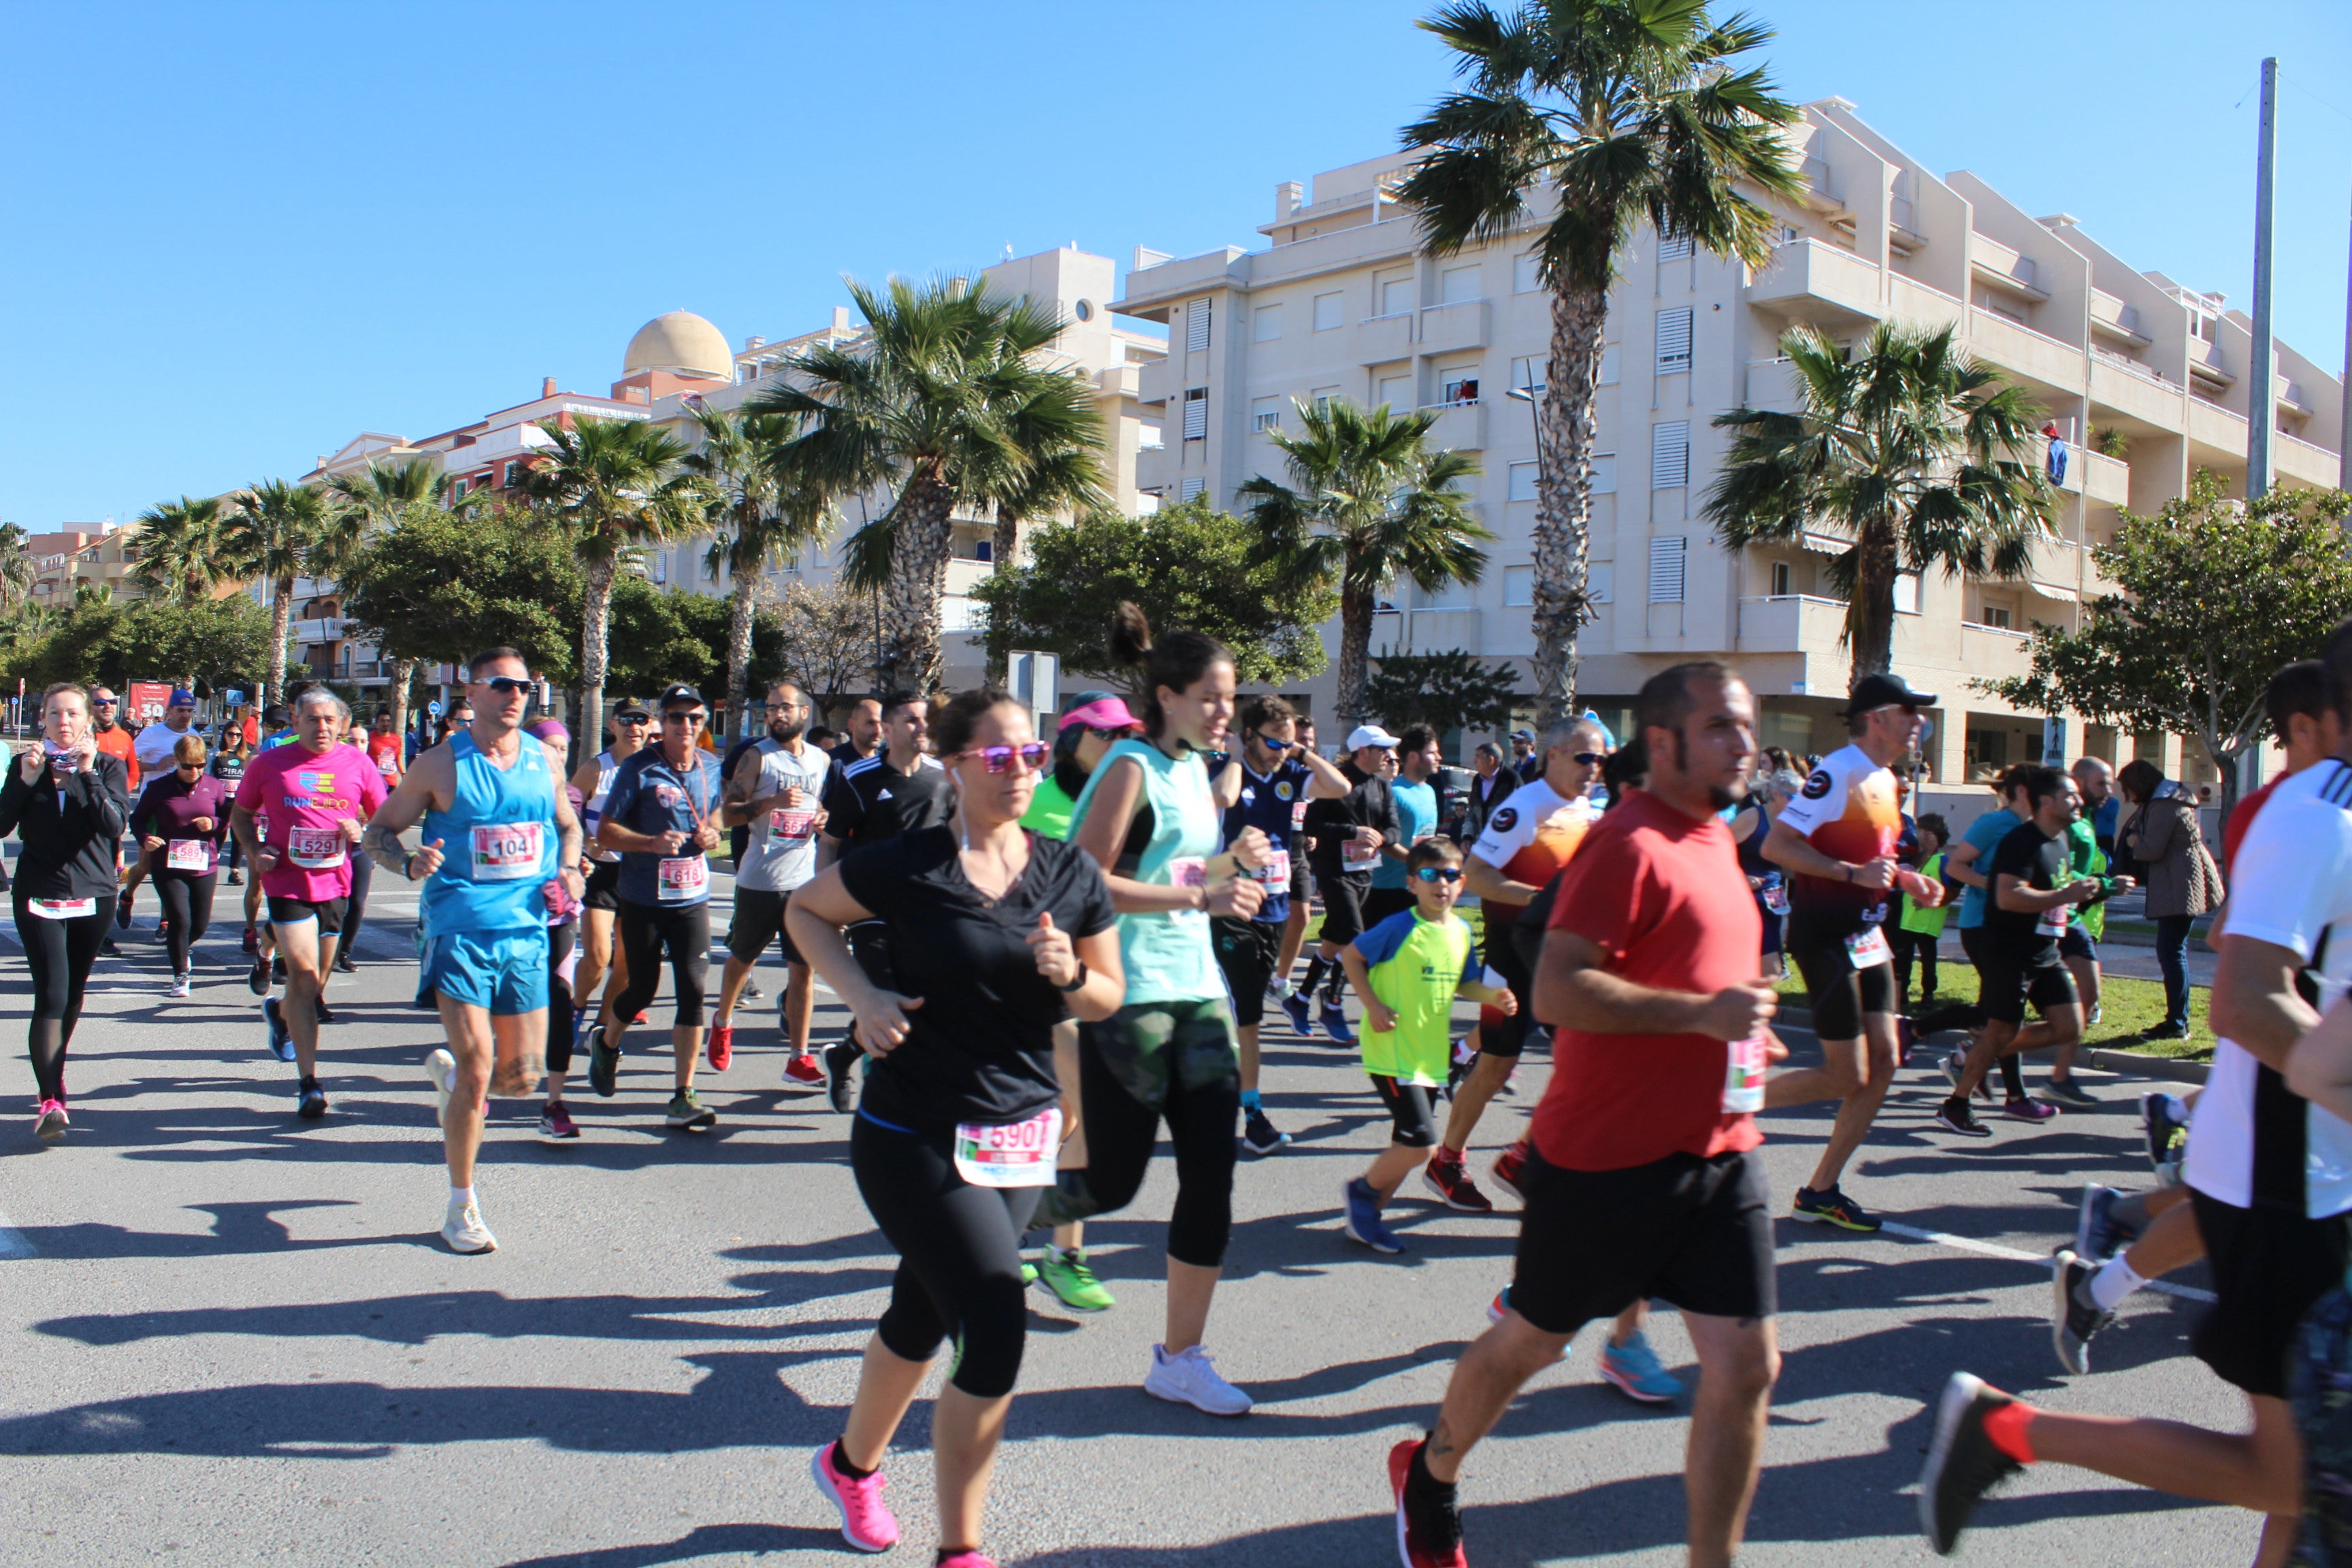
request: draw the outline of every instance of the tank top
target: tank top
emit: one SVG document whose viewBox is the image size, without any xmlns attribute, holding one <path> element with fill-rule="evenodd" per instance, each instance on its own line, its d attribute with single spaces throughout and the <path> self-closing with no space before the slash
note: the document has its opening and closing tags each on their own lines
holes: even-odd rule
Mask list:
<svg viewBox="0 0 2352 1568">
<path fill-rule="evenodd" d="M 1142 766 L 1143 801 L 1151 820 L 1150 835 L 1138 849 L 1123 852 L 1113 872 L 1130 880 L 1164 885 L 1199 885 L 1208 859 L 1218 852 L 1221 824 L 1205 763 L 1197 753 L 1173 759 L 1148 742 L 1129 739 L 1116 743 L 1095 770 L 1073 808 L 1070 834 L 1076 837 L 1102 779 L 1118 758 L 1132 757 Z M 1225 987 L 1214 960 L 1208 915 L 1199 910 L 1118 916 L 1128 1005 L 1152 1002 L 1207 1000 L 1225 995 Z"/>
<path fill-rule="evenodd" d="M 616 852 L 593 847 L 603 805 L 609 794 L 620 764 L 608 749 L 597 755 L 598 775 L 595 789 L 586 799 L 583 820 L 583 840 L 592 847 L 592 858 L 600 863 L 618 864 L 622 857 Z"/>
<path fill-rule="evenodd" d="M 421 902 L 425 924 L 434 933 L 487 934 L 544 929 L 548 912 L 541 889 L 557 874 L 560 847 L 554 812 L 554 783 L 542 742 L 526 733 L 519 735 L 520 751 L 512 766 L 501 770 L 479 751 L 468 731 L 459 731 L 449 740 L 456 785 L 451 810 L 426 810 L 420 842 L 441 841 L 444 862 L 425 882 Z"/>
<path fill-rule="evenodd" d="M 806 799 L 800 810 L 774 809 L 748 824 L 746 844 L 737 868 L 737 887 L 769 892 L 790 892 L 806 884 L 815 874 L 817 835 L 815 818 L 832 765 L 832 758 L 821 749 L 804 745 L 799 755 L 772 738 L 764 738 L 754 748 L 762 761 L 754 798 L 781 795 L 787 786 L 799 786 Z"/>
</svg>

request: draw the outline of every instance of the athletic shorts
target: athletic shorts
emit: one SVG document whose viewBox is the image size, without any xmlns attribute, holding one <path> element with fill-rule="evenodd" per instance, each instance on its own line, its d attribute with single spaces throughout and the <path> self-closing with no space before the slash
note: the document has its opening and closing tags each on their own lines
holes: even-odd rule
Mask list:
<svg viewBox="0 0 2352 1568">
<path fill-rule="evenodd" d="M 2054 952 L 2043 949 L 2046 955 L 2021 959 L 2000 952 L 1997 941 L 1983 942 L 1983 962 L 1979 964 L 1981 1005 L 1987 1018 L 2016 1026 L 2023 1022 L 2028 1003 L 2045 1018 L 2054 1007 L 2079 1005 L 2079 996 L 2071 973 Z"/>
<path fill-rule="evenodd" d="M 1532 1002 L 1532 975 L 1525 969 L 1513 935 L 1519 913 L 1515 908 L 1500 930 L 1490 929 L 1485 950 L 1486 965 L 1501 976 L 1518 1002 L 1516 1013 L 1506 1014 L 1494 1006 L 1481 1005 L 1478 1024 L 1480 1055 L 1515 1060 L 1521 1056 L 1535 1021 Z"/>
<path fill-rule="evenodd" d="M 1368 928 L 1364 916 L 1364 901 L 1370 889 L 1369 873 L 1328 875 L 1318 872 L 1315 878 L 1326 909 L 1318 941 L 1338 946 L 1350 943 Z"/>
<path fill-rule="evenodd" d="M 784 912 L 790 895 L 786 892 L 772 892 L 738 886 L 726 940 L 729 953 L 737 963 L 754 964 L 772 943 L 781 943 L 784 962 L 788 964 L 804 963 L 783 927 Z"/>
<path fill-rule="evenodd" d="M 1637 1300 L 1658 1298 L 1693 1313 L 1738 1319 L 1769 1318 L 1777 1310 L 1773 1222 L 1759 1151 L 1700 1157 L 1679 1152 L 1654 1163 L 1606 1172 L 1580 1172 L 1551 1166 L 1532 1148 L 1518 1184 L 1526 1200 L 1510 1292 L 1510 1306 L 1546 1333 L 1569 1334 L 1589 1321 L 1612 1318 Z"/>
<path fill-rule="evenodd" d="M 427 1001 L 436 993 L 460 1004 L 483 1008 L 494 1016 L 511 1016 L 546 1009 L 549 1000 L 549 939 L 545 926 L 527 930 L 482 935 L 449 931 L 429 937 L 420 961 L 419 998 Z"/>
<path fill-rule="evenodd" d="M 1432 1101 L 1433 1089 L 1425 1086 L 1402 1082 L 1389 1075 L 1369 1074 L 1372 1087 L 1392 1121 L 1391 1142 L 1395 1144 L 1422 1150 L 1435 1147 L 1438 1135 Z"/>
<path fill-rule="evenodd" d="M 1367 891 L 1362 906 L 1364 929 L 1370 930 L 1391 916 L 1414 908 L 1415 902 L 1412 892 L 1409 889 L 1375 887 Z"/>
<path fill-rule="evenodd" d="M 1312 887 L 1306 856 L 1301 846 L 1295 841 L 1290 847 L 1292 858 L 1292 874 L 1288 895 L 1297 909 L 1306 910 L 1312 895 Z"/>
<path fill-rule="evenodd" d="M 1212 940 L 1216 961 L 1227 984 L 1237 1026 L 1254 1026 L 1262 1021 L 1267 986 L 1278 960 L 1284 928 L 1281 923 L 1227 917 L 1212 918 Z"/>
<path fill-rule="evenodd" d="M 618 861 L 596 862 L 586 879 L 583 895 L 583 908 L 616 913 L 618 907 L 618 886 L 622 864 Z"/>
<path fill-rule="evenodd" d="M 2347 1261 L 2347 1216 L 2314 1220 L 2289 1210 L 2271 1207 L 2239 1208 L 2190 1188 L 2190 1197 L 2206 1248 L 2216 1300 L 2192 1334 L 2192 1352 L 2219 1376 L 2250 1394 L 2286 1397 L 2289 1363 L 2300 1321 L 2315 1304 L 2343 1279 Z"/>
<path fill-rule="evenodd" d="M 347 916 L 349 900 L 344 898 L 310 901 L 268 894 L 267 898 L 268 921 L 273 926 L 298 924 L 315 918 L 320 935 L 340 935 Z"/>
<path fill-rule="evenodd" d="M 2099 962 L 2099 952 L 2096 944 L 2084 927 L 2077 923 L 2071 923 L 2058 942 L 2062 958 L 2081 960 L 2095 964 Z"/>
<path fill-rule="evenodd" d="M 1809 993 L 1813 1033 L 1822 1041 L 1843 1041 L 1864 1037 L 1863 1016 L 1871 1014 L 1893 1015 L 1900 1011 L 1892 960 L 1856 971 L 1844 941 L 1854 930 L 1844 922 L 1825 922 L 1793 910 L 1788 923 L 1787 953 L 1796 963 Z"/>
</svg>

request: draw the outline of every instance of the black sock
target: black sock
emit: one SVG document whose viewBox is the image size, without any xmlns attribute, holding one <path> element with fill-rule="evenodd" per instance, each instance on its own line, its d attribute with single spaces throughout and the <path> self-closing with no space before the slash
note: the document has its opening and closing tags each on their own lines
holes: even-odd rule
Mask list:
<svg viewBox="0 0 2352 1568">
<path fill-rule="evenodd" d="M 1346 973 L 1344 967 L 1335 962 L 1331 966 L 1325 987 L 1326 1006 L 1336 1008 L 1341 1005 L 1346 984 Z"/>
<path fill-rule="evenodd" d="M 1456 1490 L 1454 1484 L 1438 1481 L 1426 1468 L 1427 1439 L 1416 1447 L 1410 1461 L 1405 1483 L 1406 1490 L 1415 1496 L 1432 1500 L 1449 1500 Z"/>
<path fill-rule="evenodd" d="M 1309 960 L 1305 980 L 1298 989 L 1298 994 L 1310 1003 L 1328 967 L 1333 967 L 1318 954 Z"/>
<path fill-rule="evenodd" d="M 844 1475 L 854 1480 L 861 1480 L 870 1478 L 876 1471 L 859 1468 L 849 1462 L 839 1439 L 835 1440 L 831 1458 L 834 1467 Z"/>
<path fill-rule="evenodd" d="M 2000 1065 L 2008 1099 L 2021 1100 L 2025 1098 L 2025 1089 L 2018 1058 L 2014 1055 L 2000 1058 Z"/>
<path fill-rule="evenodd" d="M 299 1079 L 298 1087 L 304 1089 L 320 1087 L 320 1079 L 314 1075 L 302 1075 Z"/>
</svg>

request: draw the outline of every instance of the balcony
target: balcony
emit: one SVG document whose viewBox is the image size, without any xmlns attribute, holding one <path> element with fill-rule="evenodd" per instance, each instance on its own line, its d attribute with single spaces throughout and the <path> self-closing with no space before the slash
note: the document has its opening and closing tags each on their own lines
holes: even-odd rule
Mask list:
<svg viewBox="0 0 2352 1568">
<path fill-rule="evenodd" d="M 2273 463 L 2278 481 L 2318 488 L 2336 488 L 2339 483 L 2343 467 L 2337 454 L 2314 443 L 2280 432 L 2273 441 Z"/>
<path fill-rule="evenodd" d="M 2201 397 L 2187 398 L 2187 431 L 2192 446 L 2202 446 L 2219 453 L 2232 462 L 2242 464 L 2246 457 L 2249 424 L 2245 417 Z"/>
<path fill-rule="evenodd" d="M 2200 379 L 2212 382 L 2225 388 L 2234 384 L 2237 375 L 2229 367 L 2219 344 L 2193 336 L 2189 341 L 2189 361 L 2191 374 Z"/>
<path fill-rule="evenodd" d="M 1097 388 L 1106 395 L 1125 398 L 1139 398 L 1140 364 L 1121 364 L 1105 367 L 1094 377 Z"/>
<path fill-rule="evenodd" d="M 1370 318 L 1360 322 L 1356 330 L 1358 363 L 1369 366 L 1397 361 L 1407 357 L 1412 350 L 1412 316 L 1408 313 Z"/>
<path fill-rule="evenodd" d="M 2065 391 L 2080 387 L 2084 356 L 2079 347 L 2048 336 L 1999 313 L 1972 308 L 1969 320 L 1969 347 L 1980 356 L 2040 384 Z"/>
<path fill-rule="evenodd" d="M 1473 653 L 1482 652 L 1482 612 L 1472 607 L 1433 607 L 1411 609 L 1402 613 L 1405 648 L 1424 653 L 1459 649 Z"/>
<path fill-rule="evenodd" d="M 1483 449 L 1486 444 L 1486 406 L 1477 401 L 1427 406 L 1422 412 L 1436 414 L 1437 418 L 1427 437 L 1428 444 L 1434 448 L 1475 451 Z"/>
<path fill-rule="evenodd" d="M 346 628 L 352 624 L 346 617 L 324 617 L 293 621 L 289 628 L 289 639 L 294 642 L 307 644 L 332 643 L 347 636 Z"/>
<path fill-rule="evenodd" d="M 2183 417 L 2181 389 L 2165 381 L 2145 367 L 2116 356 L 2095 353 L 2091 357 L 2089 383 L 2092 402 L 2168 430 L 2179 430 Z"/>
<path fill-rule="evenodd" d="M 2140 330 L 2137 309 L 2118 297 L 2095 288 L 2091 294 L 2090 320 L 2094 331 L 2126 342 L 2136 348 L 2147 346 L 2153 341 Z"/>
<path fill-rule="evenodd" d="M 1454 351 L 1484 348 L 1488 341 L 1488 301 L 1478 300 L 1423 309 L 1421 312 L 1419 353 L 1428 355 Z"/>
<path fill-rule="evenodd" d="M 2035 260 L 1980 232 L 1970 235 L 1970 265 L 1972 274 L 1994 289 L 2041 303 L 2051 297 L 2040 284 Z"/>
<path fill-rule="evenodd" d="M 1749 302 L 1800 321 L 1877 321 L 1884 313 L 1880 271 L 1874 264 L 1843 250 L 1811 238 L 1780 245 L 1749 286 Z"/>
<path fill-rule="evenodd" d="M 1182 388 L 1183 361 L 1181 355 L 1171 355 L 1166 358 L 1134 366 L 1136 390 L 1135 395 L 1139 402 L 1148 405 L 1166 404 L 1180 394 Z"/>
<path fill-rule="evenodd" d="M 1790 595 L 1740 598 L 1738 605 L 1737 649 L 1744 653 L 1794 653 L 1834 658 L 1840 654 L 1839 640 L 1844 626 L 1846 605 L 1842 600 L 1810 595 Z"/>
<path fill-rule="evenodd" d="M 994 568 L 992 562 L 951 558 L 947 563 L 945 594 L 950 596 L 968 595 L 978 583 L 992 574 Z"/>
<path fill-rule="evenodd" d="M 2093 501 L 2119 506 L 2128 505 L 2129 500 L 2130 466 L 2126 461 L 2114 458 L 2086 448 L 2074 448 L 2071 453 L 2070 470 L 2079 470 L 2081 493 Z"/>
<path fill-rule="evenodd" d="M 1976 679 L 1998 679 L 2025 674 L 2030 668 L 2031 631 L 1991 626 L 1965 621 L 1960 624 L 1960 653 L 1958 668 L 1969 671 Z"/>
</svg>

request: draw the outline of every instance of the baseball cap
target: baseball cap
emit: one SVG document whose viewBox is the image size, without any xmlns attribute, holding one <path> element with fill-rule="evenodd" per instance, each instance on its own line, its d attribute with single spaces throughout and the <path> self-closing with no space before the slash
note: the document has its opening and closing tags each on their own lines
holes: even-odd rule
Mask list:
<svg viewBox="0 0 2352 1568">
<path fill-rule="evenodd" d="M 196 705 L 197 700 L 194 694 L 188 689 L 174 688 L 171 691 L 167 700 L 166 707 L 193 707 Z"/>
<path fill-rule="evenodd" d="M 1368 724 L 1360 726 L 1350 732 L 1347 743 L 1348 750 L 1351 752 L 1368 747 L 1391 748 L 1399 744 L 1398 739 L 1378 725 Z"/>
<path fill-rule="evenodd" d="M 1882 707 L 1899 705 L 1924 709 L 1937 706 L 1937 695 L 1915 691 L 1901 676 L 1889 673 L 1875 673 L 1864 677 L 1853 689 L 1849 700 L 1849 705 L 1842 716 L 1851 718 Z"/>
<path fill-rule="evenodd" d="M 615 720 L 625 719 L 645 721 L 650 719 L 650 713 L 644 704 L 634 700 L 628 700 L 619 704 L 613 712 Z"/>
<path fill-rule="evenodd" d="M 1534 742 L 1536 738 L 1534 731 L 1528 728 L 1523 727 L 1511 731 L 1509 738 L 1513 740 L 1525 740 L 1530 742 Z"/>
<path fill-rule="evenodd" d="M 1107 730 L 1140 727 L 1140 721 L 1131 712 L 1123 700 L 1115 694 L 1104 692 L 1084 692 L 1074 700 L 1074 705 L 1062 715 L 1057 728 L 1064 729 L 1079 724 Z"/>
<path fill-rule="evenodd" d="M 691 685 L 683 682 L 673 684 L 664 689 L 656 700 L 656 708 L 666 712 L 674 707 L 689 706 L 707 706 L 701 694 Z"/>
</svg>

